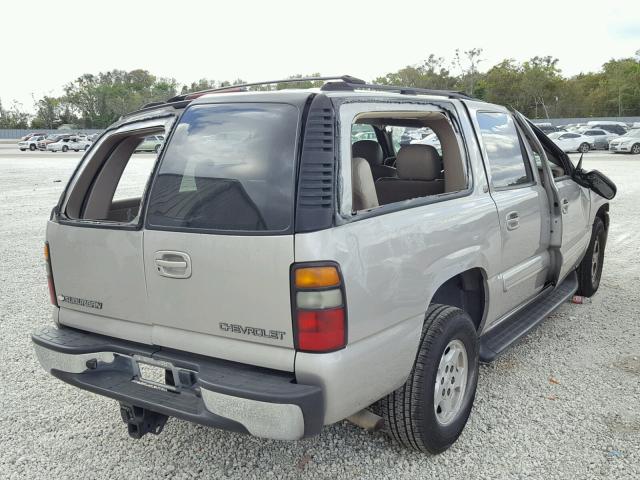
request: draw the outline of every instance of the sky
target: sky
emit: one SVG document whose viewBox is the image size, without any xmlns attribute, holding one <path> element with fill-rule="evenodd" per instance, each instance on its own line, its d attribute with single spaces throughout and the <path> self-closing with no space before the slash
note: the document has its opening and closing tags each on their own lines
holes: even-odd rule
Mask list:
<svg viewBox="0 0 640 480">
<path fill-rule="evenodd" d="M 0 8 L 0 99 L 5 109 L 14 101 L 20 102 L 25 110 L 33 111 L 33 97 L 62 94 L 65 84 L 84 74 L 117 69 L 145 69 L 158 76 L 175 78 L 182 85 L 200 79 L 260 81 L 316 72 L 326 75 L 347 74 L 368 80 L 408 65 L 418 64 L 430 54 L 452 59 L 456 49 L 482 48 L 484 61 L 479 66 L 485 70 L 506 57 L 522 61 L 537 55 L 550 55 L 559 59 L 559 65 L 565 75 L 598 70 L 603 63 L 613 58 L 632 57 L 640 48 L 640 0 L 469 1 L 431 2 L 427 0 L 375 1 L 320 0 L 277 1 L 236 1 L 90 0 L 29 1 L 5 0 Z"/>
</svg>

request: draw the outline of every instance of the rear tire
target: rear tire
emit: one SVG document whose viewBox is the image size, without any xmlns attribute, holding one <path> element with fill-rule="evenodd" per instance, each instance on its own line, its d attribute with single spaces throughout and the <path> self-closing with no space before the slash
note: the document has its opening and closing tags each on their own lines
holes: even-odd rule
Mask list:
<svg viewBox="0 0 640 480">
<path fill-rule="evenodd" d="M 67 148 L 69 147 L 65 145 L 63 146 L 62 147 L 62 152 L 67 152 L 69 148 Z"/>
<path fill-rule="evenodd" d="M 631 151 L 632 154 L 640 154 L 640 143 L 637 143 L 632 146 L 630 151 Z"/>
<path fill-rule="evenodd" d="M 478 341 L 475 326 L 468 314 L 457 308 L 445 305 L 433 304 L 427 310 L 417 356 L 409 377 L 404 385 L 380 401 L 380 406 L 387 430 L 398 443 L 409 449 L 436 454 L 444 451 L 456 441 L 464 429 L 474 401 L 478 378 Z M 457 373 L 463 373 L 456 378 Z"/>
<path fill-rule="evenodd" d="M 589 144 L 585 142 L 580 145 L 578 150 L 579 150 L 580 153 L 584 153 L 589 152 L 591 147 L 590 146 Z"/>
<path fill-rule="evenodd" d="M 157 145 L 154 147 L 154 151 L 157 155 L 158 154 L 161 148 L 161 145 Z"/>
<path fill-rule="evenodd" d="M 31 151 L 35 151 L 37 147 L 36 146 L 32 144 L 32 145 L 29 146 L 29 150 Z"/>
<path fill-rule="evenodd" d="M 598 290 L 601 278 L 604 258 L 604 252 L 606 244 L 606 232 L 604 224 L 600 218 L 596 216 L 592 229 L 592 234 L 588 248 L 577 270 L 579 282 L 577 293 L 582 296 L 589 297 L 593 296 Z"/>
<path fill-rule="evenodd" d="M 26 151 L 26 149 L 24 148 L 20 148 L 20 151 Z"/>
</svg>

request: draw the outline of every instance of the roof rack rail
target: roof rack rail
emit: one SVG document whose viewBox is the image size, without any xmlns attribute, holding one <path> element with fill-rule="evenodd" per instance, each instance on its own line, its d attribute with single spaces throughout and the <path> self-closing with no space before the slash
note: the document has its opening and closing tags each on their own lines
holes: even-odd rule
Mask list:
<svg viewBox="0 0 640 480">
<path fill-rule="evenodd" d="M 341 82 L 329 82 L 322 86 L 321 90 L 327 91 L 340 90 L 354 90 L 356 89 L 378 91 L 385 91 L 409 95 L 426 95 L 445 96 L 449 98 L 475 99 L 463 92 L 458 91 L 430 89 L 412 87 L 389 85 L 370 84 L 363 82 L 351 82 L 341 79 Z"/>
<path fill-rule="evenodd" d="M 283 79 L 257 82 L 247 83 L 214 88 L 184 94 L 173 97 L 167 100 L 167 103 L 195 98 L 208 93 L 231 91 L 242 91 L 249 87 L 265 85 L 270 85 L 284 83 L 297 83 L 313 81 L 318 81 L 341 80 L 343 83 L 351 85 L 366 85 L 365 81 L 349 75 L 343 75 L 339 76 L 330 76 L 308 77 Z"/>
</svg>

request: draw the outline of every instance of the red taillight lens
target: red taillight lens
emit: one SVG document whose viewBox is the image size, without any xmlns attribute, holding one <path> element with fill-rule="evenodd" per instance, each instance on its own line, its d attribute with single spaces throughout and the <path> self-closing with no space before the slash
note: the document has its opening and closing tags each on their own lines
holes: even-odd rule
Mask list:
<svg viewBox="0 0 640 480">
<path fill-rule="evenodd" d="M 343 308 L 338 308 L 334 309 L 309 311 L 299 310 L 297 315 L 298 327 L 297 331 L 298 335 L 298 346 L 300 350 L 315 352 L 321 352 L 332 351 L 344 347 L 345 343 L 345 317 Z"/>
<path fill-rule="evenodd" d="M 295 341 L 296 348 L 301 351 L 318 353 L 331 352 L 345 347 L 347 340 L 347 328 L 344 283 L 338 265 L 332 262 L 294 264 L 291 278 Z"/>
<path fill-rule="evenodd" d="M 46 264 L 47 280 L 48 287 L 51 305 L 58 306 L 56 293 L 55 286 L 52 273 L 51 260 L 49 246 L 48 242 L 45 242 L 44 251 L 44 255 Z"/>
</svg>

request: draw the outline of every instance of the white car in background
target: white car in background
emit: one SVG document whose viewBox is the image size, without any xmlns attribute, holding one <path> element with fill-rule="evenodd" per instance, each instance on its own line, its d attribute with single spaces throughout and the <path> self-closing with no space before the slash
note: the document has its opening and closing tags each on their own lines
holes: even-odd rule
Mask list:
<svg viewBox="0 0 640 480">
<path fill-rule="evenodd" d="M 619 137 L 619 135 L 602 129 L 594 128 L 585 128 L 574 133 L 579 133 L 589 138 L 589 142 L 592 149 L 599 149 L 608 150 L 610 141 L 611 141 Z"/>
<path fill-rule="evenodd" d="M 592 147 L 591 138 L 576 132 L 553 132 L 547 136 L 565 152 L 576 152 L 587 153 Z"/>
<path fill-rule="evenodd" d="M 22 151 L 28 150 L 33 151 L 37 150 L 37 142 L 45 139 L 45 136 L 31 136 L 29 139 L 18 142 L 18 148 Z"/>
<path fill-rule="evenodd" d="M 640 129 L 631 129 L 625 134 L 610 141 L 609 146 L 609 151 L 616 153 L 625 153 L 640 154 Z"/>
<path fill-rule="evenodd" d="M 55 152 L 59 151 L 66 152 L 70 150 L 77 152 L 83 150 L 87 150 L 91 144 L 91 142 L 85 138 L 84 139 L 76 136 L 72 136 L 67 138 L 62 138 L 55 142 L 49 143 L 46 147 L 47 151 Z"/>
<path fill-rule="evenodd" d="M 414 144 L 430 145 L 434 147 L 439 151 L 441 151 L 441 145 L 437 135 L 434 133 L 430 133 L 423 138 L 418 140 L 413 140 L 409 143 Z"/>
</svg>

